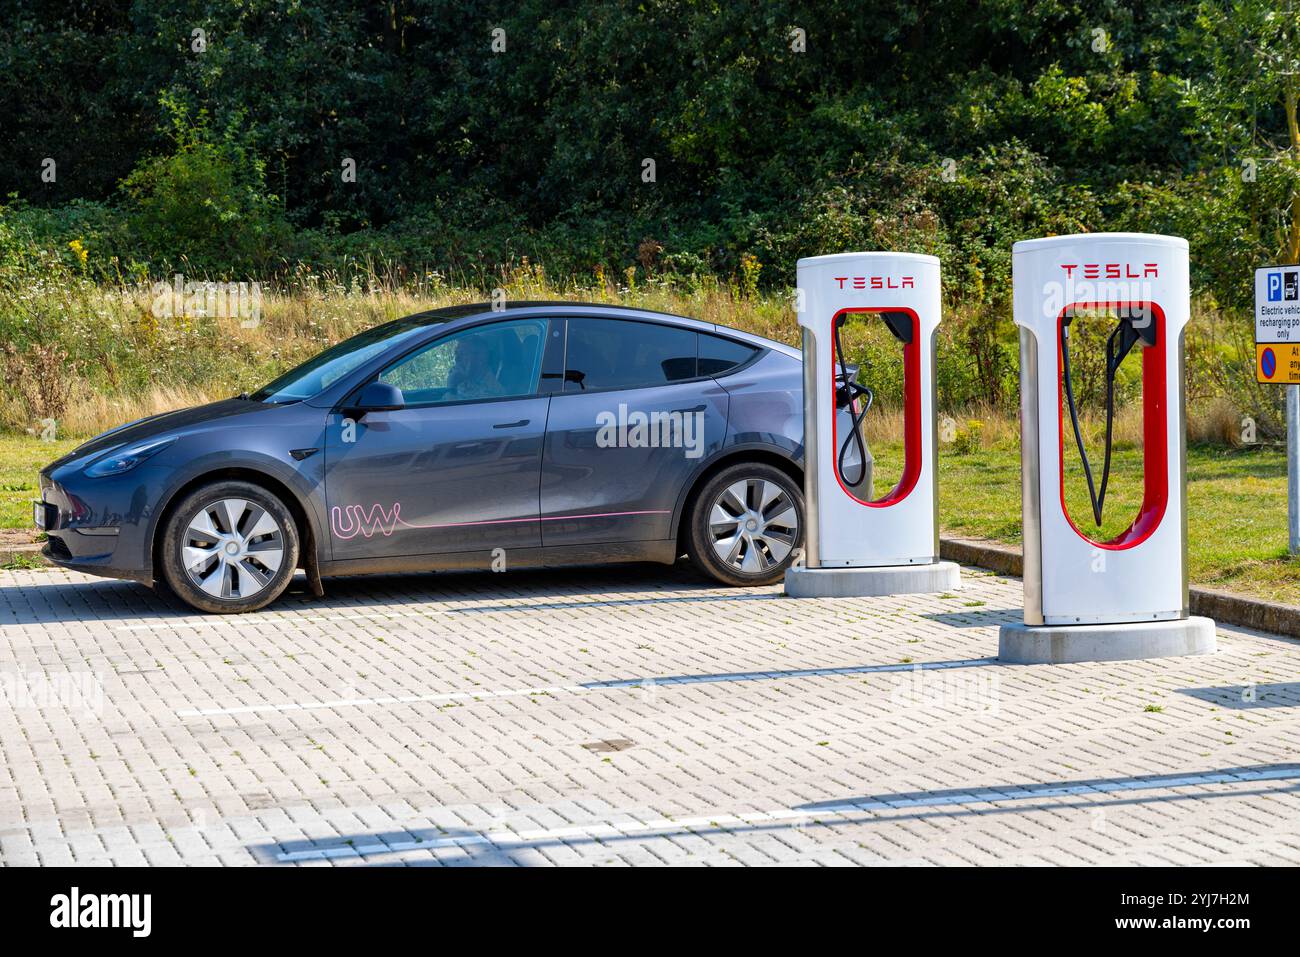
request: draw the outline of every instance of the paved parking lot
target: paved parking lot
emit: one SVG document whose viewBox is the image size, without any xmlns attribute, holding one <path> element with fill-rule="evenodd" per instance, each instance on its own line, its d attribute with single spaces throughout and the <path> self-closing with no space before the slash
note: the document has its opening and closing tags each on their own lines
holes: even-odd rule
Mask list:
<svg viewBox="0 0 1300 957">
<path fill-rule="evenodd" d="M 139 586 L 44 570 L 0 572 L 0 854 L 5 864 L 772 864 L 1300 863 L 1300 642 L 1222 627 L 1217 656 L 1159 661 L 1058 666 L 1004 666 L 995 662 L 998 623 L 1020 617 L 1021 584 L 967 568 L 962 592 L 916 598 L 791 600 L 772 589 L 721 590 L 681 570 L 645 568 L 372 578 L 331 582 L 324 600 L 296 590 L 267 611 L 231 619 L 195 615 Z"/>
</svg>

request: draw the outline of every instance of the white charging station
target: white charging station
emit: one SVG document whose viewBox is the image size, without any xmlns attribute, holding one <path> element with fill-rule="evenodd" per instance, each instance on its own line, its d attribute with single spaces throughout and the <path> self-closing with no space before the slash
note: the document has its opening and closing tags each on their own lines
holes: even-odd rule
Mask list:
<svg viewBox="0 0 1300 957">
<path fill-rule="evenodd" d="M 1023 241 L 1013 247 L 1014 315 L 1020 334 L 1022 493 L 1024 556 L 1024 623 L 1001 628 L 999 658 L 1015 662 L 1062 662 L 1146 658 L 1214 652 L 1214 622 L 1188 615 L 1185 471 L 1184 329 L 1190 318 L 1189 255 L 1185 239 L 1145 234 L 1086 234 Z M 1109 425 L 1102 457 L 1085 443 L 1076 393 L 1083 343 L 1073 332 L 1075 320 L 1105 322 L 1109 332 L 1104 347 L 1107 405 L 1092 411 L 1111 423 L 1115 410 L 1115 378 L 1127 356 L 1141 382 L 1143 498 L 1131 523 L 1119 535 L 1100 535 L 1111 462 Z M 1067 482 L 1084 483 L 1092 511 L 1071 515 L 1066 500 Z M 1066 453 L 1081 464 L 1067 476 Z"/>
<path fill-rule="evenodd" d="M 798 261 L 798 320 L 803 334 L 806 532 L 803 561 L 786 572 L 785 593 L 794 597 L 859 596 L 946 591 L 960 586 L 959 566 L 938 558 L 934 336 L 941 318 L 940 260 L 932 256 L 906 253 L 863 252 L 805 258 Z M 851 369 L 839 346 L 839 329 L 849 321 L 881 322 L 899 342 L 903 367 L 904 463 L 898 484 L 877 497 L 873 490 L 872 457 L 860 430 L 871 409 L 870 370 Z"/>
</svg>

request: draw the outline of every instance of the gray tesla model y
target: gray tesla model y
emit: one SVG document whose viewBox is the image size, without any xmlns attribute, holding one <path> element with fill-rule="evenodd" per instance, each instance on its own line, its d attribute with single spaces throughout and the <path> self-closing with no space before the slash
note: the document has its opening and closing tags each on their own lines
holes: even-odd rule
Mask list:
<svg viewBox="0 0 1300 957">
<path fill-rule="evenodd" d="M 612 306 L 563 303 L 517 303 L 496 311 L 484 304 L 426 312 L 378 326 L 336 345 L 254 393 L 127 424 L 89 441 L 42 471 L 34 521 L 49 534 L 45 554 L 59 565 L 98 575 L 165 584 L 192 606 L 210 612 L 241 612 L 263 607 L 279 595 L 299 568 L 319 595 L 322 577 L 403 570 L 492 569 L 618 561 L 674 562 L 685 553 L 706 574 L 734 586 L 779 581 L 802 540 L 802 385 L 800 351 L 776 342 L 693 319 Z"/>
</svg>

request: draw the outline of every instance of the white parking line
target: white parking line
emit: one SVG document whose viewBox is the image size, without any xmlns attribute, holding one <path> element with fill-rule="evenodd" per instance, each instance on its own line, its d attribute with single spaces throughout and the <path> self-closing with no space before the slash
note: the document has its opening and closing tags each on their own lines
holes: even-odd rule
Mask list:
<svg viewBox="0 0 1300 957">
<path fill-rule="evenodd" d="M 680 819 L 653 819 L 645 821 L 628 820 L 558 828 L 517 831 L 509 828 L 474 834 L 432 839 L 358 845 L 352 844 L 276 854 L 277 861 L 288 862 L 402 852 L 410 850 L 473 846 L 487 844 L 506 846 L 539 841 L 555 841 L 579 838 L 596 840 L 624 837 L 643 832 L 661 832 L 680 833 L 702 828 L 715 828 L 793 820 L 814 823 L 814 817 L 809 812 L 793 809 L 782 809 L 774 811 L 733 814 L 729 813 Z"/>
<path fill-rule="evenodd" d="M 834 821 L 848 823 L 848 817 L 885 811 L 1050 799 L 1086 795 L 1109 795 L 1180 787 L 1295 780 L 1300 778 L 1300 765 L 1286 765 L 1275 768 L 1243 769 L 1177 775 L 1095 780 L 1063 785 L 1038 784 L 998 787 L 976 787 L 936 793 L 885 795 L 872 799 L 752 812 L 706 814 L 690 818 L 600 821 L 585 825 L 518 831 L 501 822 L 491 831 L 407 841 L 346 844 L 276 853 L 276 860 L 286 863 L 455 847 L 490 845 L 506 848 L 530 842 L 615 839 L 645 832 L 682 833 L 703 829 L 719 830 L 736 826 L 794 822 L 795 828 Z"/>
</svg>

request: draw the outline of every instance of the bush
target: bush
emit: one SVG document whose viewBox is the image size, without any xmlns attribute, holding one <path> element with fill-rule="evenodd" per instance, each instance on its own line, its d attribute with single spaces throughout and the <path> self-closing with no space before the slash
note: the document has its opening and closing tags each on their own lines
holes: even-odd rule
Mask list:
<svg viewBox="0 0 1300 957">
<path fill-rule="evenodd" d="M 21 403 L 29 422 L 41 423 L 45 420 L 61 420 L 67 410 L 72 383 L 79 370 L 80 363 L 69 359 L 68 353 L 58 345 L 35 343 L 22 350 L 6 341 L 3 351 L 4 369 L 7 382 Z"/>
<path fill-rule="evenodd" d="M 963 426 L 959 426 L 955 434 L 953 444 L 954 451 L 959 454 L 970 454 L 980 451 L 983 446 L 982 436 L 984 427 L 984 423 L 980 420 L 971 419 Z"/>
<path fill-rule="evenodd" d="M 267 266 L 277 252 L 277 245 L 287 239 L 289 229 L 281 216 L 277 198 L 266 192 L 264 164 L 240 136 L 236 120 L 220 135 L 214 135 L 202 113 L 194 120 L 178 105 L 169 102 L 173 117 L 173 153 L 143 160 L 121 184 L 128 201 L 130 229 L 155 274 L 176 269 L 209 276 Z"/>
</svg>

